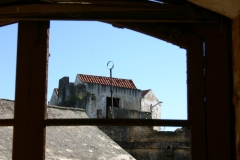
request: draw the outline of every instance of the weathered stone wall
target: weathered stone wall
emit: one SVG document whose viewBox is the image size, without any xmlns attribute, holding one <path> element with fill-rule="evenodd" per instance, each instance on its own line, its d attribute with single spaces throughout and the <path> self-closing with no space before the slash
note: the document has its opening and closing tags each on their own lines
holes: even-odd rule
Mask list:
<svg viewBox="0 0 240 160">
<path fill-rule="evenodd" d="M 140 119 L 152 119 L 152 115 L 151 112 L 142 112 L 141 110 L 140 115 Z"/>
<path fill-rule="evenodd" d="M 146 160 L 160 160 L 158 159 L 167 160 L 190 160 L 189 137 L 189 131 L 186 129 L 178 129 L 174 132 L 157 132 L 152 129 L 152 127 L 143 126 L 127 127 L 116 126 L 108 127 L 102 127 L 101 125 L 100 129 L 116 142 L 130 154 L 137 159 Z"/>
<path fill-rule="evenodd" d="M 97 110 L 101 110 L 102 116 L 102 117 L 106 117 L 107 113 L 106 114 L 107 97 L 111 97 L 110 88 L 110 86 L 97 84 L 89 83 L 82 83 L 77 76 L 74 85 L 77 86 L 81 85 L 80 86 L 84 85 L 86 86 L 85 90 L 95 97 L 95 103 L 91 100 L 89 101 L 87 109 L 91 111 L 92 112 L 88 114 L 91 118 L 97 118 Z M 113 87 L 113 97 L 116 98 L 120 99 L 119 102 L 119 107 L 123 109 L 134 110 L 139 111 L 141 110 L 140 106 L 141 106 L 140 102 L 141 96 L 141 91 L 137 89 L 132 89 L 117 87 Z M 137 116 L 132 113 L 133 118 L 137 118 L 135 117 Z M 80 107 L 79 106 L 78 103 L 76 106 Z M 137 117 L 139 118 L 139 114 Z"/>
<path fill-rule="evenodd" d="M 97 96 L 106 93 L 101 93 L 101 92 L 96 96 L 97 95 L 93 93 L 95 92 L 90 92 L 86 85 L 81 83 L 75 86 L 74 85 L 75 99 L 76 103 L 75 107 L 79 108 L 83 108 L 88 116 L 91 118 L 105 118 L 106 114 L 106 96 Z M 113 107 L 114 118 L 139 118 L 143 117 L 144 118 L 151 119 L 150 113 L 148 112 L 141 113 L 141 111 L 137 110 L 128 109 Z M 100 117 L 96 114 L 100 111 L 101 111 L 101 115 Z"/>
<path fill-rule="evenodd" d="M 106 118 L 107 97 L 111 96 L 107 92 L 107 88 L 109 88 L 109 86 L 90 84 L 85 84 L 81 83 L 74 85 L 73 83 L 65 84 L 68 80 L 66 77 L 63 77 L 61 82 L 62 83 L 58 85 L 62 87 L 59 89 L 59 93 L 58 98 L 59 98 L 58 102 L 61 101 L 61 103 L 57 104 L 53 104 L 53 100 L 55 96 L 55 91 L 53 94 L 51 99 L 49 103 L 51 105 L 56 105 L 68 107 L 73 107 L 80 108 L 84 109 L 87 115 L 91 118 L 100 118 L 97 114 L 99 110 L 100 112 L 101 110 L 101 118 Z M 138 97 L 140 93 L 140 90 L 122 89 L 122 91 L 124 91 L 126 95 L 123 96 L 127 97 L 128 94 L 131 97 L 125 98 L 124 98 L 120 96 L 124 94 L 119 91 L 120 89 L 115 88 L 116 92 L 118 93 L 117 98 L 120 98 L 119 104 L 120 108 L 118 108 L 114 107 L 114 117 L 117 118 L 139 118 L 143 117 L 149 119 L 149 113 L 141 113 L 139 109 L 140 109 L 140 97 Z M 129 104 L 131 99 L 135 99 L 135 103 L 132 102 L 130 103 L 134 106 L 130 107 L 123 107 L 124 105 L 122 104 Z M 127 109 L 130 108 L 135 108 L 135 110 L 133 109 Z M 64 94 L 64 98 L 62 98 L 63 96 Z"/>
<path fill-rule="evenodd" d="M 74 83 L 69 83 L 69 77 L 64 77 L 59 80 L 58 96 L 56 98 L 56 93 L 54 92 L 51 99 L 49 103 L 51 105 L 57 105 L 61 106 L 81 108 L 85 110 L 86 114 L 91 118 L 106 118 L 107 112 L 108 103 L 107 99 L 111 97 L 110 86 L 90 83 L 82 83 L 77 75 Z M 152 114 L 148 111 L 141 112 L 141 90 L 117 87 L 113 87 L 113 101 L 117 101 L 118 107 L 114 106 L 114 118 L 138 118 L 151 119 Z M 153 102 L 155 104 L 156 97 Z M 145 99 L 149 99 L 149 97 Z M 155 114 L 155 109 L 154 112 Z"/>
<path fill-rule="evenodd" d="M 132 89 L 117 87 L 113 87 L 113 97 L 118 98 L 120 98 L 119 106 L 122 108 L 128 109 L 139 110 L 140 112 L 140 105 L 141 91 L 136 89 Z M 87 90 L 93 94 L 95 94 L 97 98 L 98 97 L 111 97 L 110 90 L 110 86 L 104 85 L 94 84 L 90 83 L 86 83 Z"/>
<path fill-rule="evenodd" d="M 59 84 L 58 89 L 59 89 L 58 96 L 58 104 L 61 105 L 62 105 L 63 102 L 65 102 L 65 86 L 69 84 L 69 77 L 64 77 L 59 80 Z"/>
<path fill-rule="evenodd" d="M 141 92 L 140 90 L 123 88 L 117 87 L 113 87 L 113 96 L 114 98 L 118 98 L 120 99 L 119 103 L 119 107 L 124 109 L 135 110 L 140 111 L 140 104 Z M 86 83 L 86 87 L 88 91 L 96 96 L 96 103 L 97 109 L 102 109 L 103 116 L 105 117 L 106 115 L 106 101 L 107 97 L 111 97 L 110 90 L 110 86 L 96 84 Z"/>
<path fill-rule="evenodd" d="M 74 84 L 72 83 L 70 83 L 66 85 L 65 88 L 65 101 L 68 101 L 75 98 L 75 95 L 72 99 L 71 95 L 72 97 L 74 94 Z"/>
<path fill-rule="evenodd" d="M 87 86 L 83 84 L 79 84 L 75 86 L 74 87 L 75 99 L 76 103 L 75 107 L 80 108 L 81 108 L 85 109 L 85 110 L 89 117 L 94 118 L 90 115 L 89 115 L 86 109 L 89 107 L 89 105 L 91 98 L 91 93 L 87 91 L 86 87 Z"/>
<path fill-rule="evenodd" d="M 133 159 L 120 148 L 122 148 L 137 159 L 142 160 L 189 160 L 189 137 L 188 130 L 184 129 L 179 129 L 174 132 L 157 132 L 152 130 L 152 127 L 128 127 L 124 126 L 106 127 L 98 127 L 107 135 L 103 138 L 98 136 L 103 134 L 93 127 L 87 126 L 73 126 L 71 127 L 47 127 L 47 140 L 46 159 L 51 159 L 50 157 L 66 158 L 80 158 L 85 159 L 90 157 L 95 158 L 101 154 L 107 157 L 107 159 L 113 156 L 117 156 L 116 153 L 123 154 L 131 159 Z M 84 111 L 80 109 L 65 107 L 52 106 L 47 109 L 48 114 L 48 118 L 54 119 L 65 118 L 88 118 Z M 0 145 L 0 156 L 4 157 L 4 159 L 11 159 L 12 133 L 12 127 L 1 127 L 0 131 L 2 138 Z M 14 101 L 4 100 L 0 100 L 0 110 L 1 114 L 0 119 L 13 118 Z M 86 154 L 90 146 L 95 149 L 93 155 Z M 113 144 L 108 137 L 109 137 L 122 147 L 114 148 L 118 145 L 113 145 Z M 89 143 L 83 143 L 79 146 L 80 141 Z M 99 144 L 97 148 L 95 144 Z"/>
<path fill-rule="evenodd" d="M 119 108 L 114 107 L 114 118 L 129 118 L 144 119 L 149 119 L 153 118 L 151 117 L 151 113 L 149 112 L 143 112 L 135 110 L 131 110 Z"/>
</svg>

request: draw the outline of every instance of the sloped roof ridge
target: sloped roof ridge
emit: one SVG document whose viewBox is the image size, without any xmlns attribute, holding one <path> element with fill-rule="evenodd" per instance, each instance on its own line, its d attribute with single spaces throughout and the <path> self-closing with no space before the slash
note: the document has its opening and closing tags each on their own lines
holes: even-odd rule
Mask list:
<svg viewBox="0 0 240 160">
<path fill-rule="evenodd" d="M 111 77 L 104 76 L 93 75 L 85 74 L 79 74 L 78 75 L 89 76 L 100 77 L 105 78 L 109 78 Z M 118 79 L 127 80 L 131 80 L 132 82 L 132 79 L 128 79 L 122 78 L 112 77 L 114 79 Z"/>
<path fill-rule="evenodd" d="M 142 95 L 143 98 L 151 89 L 146 89 L 148 90 L 143 90 L 141 91 Z"/>
<path fill-rule="evenodd" d="M 110 85 L 110 77 L 102 76 L 91 75 L 83 74 L 78 74 L 78 76 L 82 82 L 91 83 L 93 83 L 105 85 Z M 137 89 L 137 88 L 134 83 L 133 80 L 129 79 L 125 79 L 112 77 L 112 85 L 116 87 L 128 88 L 133 89 Z"/>
</svg>

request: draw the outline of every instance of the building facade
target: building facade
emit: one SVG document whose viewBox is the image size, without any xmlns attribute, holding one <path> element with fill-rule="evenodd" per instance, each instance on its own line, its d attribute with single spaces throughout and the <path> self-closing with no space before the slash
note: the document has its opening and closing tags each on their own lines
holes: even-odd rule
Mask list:
<svg viewBox="0 0 240 160">
<path fill-rule="evenodd" d="M 161 119 L 161 105 L 163 102 L 158 100 L 157 97 L 156 97 L 151 89 L 147 90 L 143 90 L 142 92 L 141 103 L 141 111 L 144 112 L 150 112 L 152 116 L 152 119 Z M 161 130 L 159 126 L 154 126 L 153 129 L 159 131 Z"/>
<path fill-rule="evenodd" d="M 69 82 L 69 77 L 64 77 L 59 80 L 59 84 L 58 89 L 54 89 L 51 99 L 49 103 L 51 105 L 65 106 L 70 107 L 83 108 L 88 116 L 91 118 L 136 118 L 159 119 L 161 112 L 161 104 L 156 104 L 160 102 L 155 96 L 151 90 L 142 91 L 136 87 L 133 81 L 128 79 L 112 78 L 113 94 L 113 103 L 111 97 L 111 79 L 108 77 L 88 75 L 81 74 L 77 74 L 74 83 Z"/>
</svg>

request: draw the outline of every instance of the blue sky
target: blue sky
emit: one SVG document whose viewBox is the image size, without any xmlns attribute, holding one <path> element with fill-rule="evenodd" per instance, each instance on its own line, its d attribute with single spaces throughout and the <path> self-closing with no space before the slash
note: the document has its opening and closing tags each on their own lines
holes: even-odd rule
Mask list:
<svg viewBox="0 0 240 160">
<path fill-rule="evenodd" d="M 108 61 L 113 61 L 115 65 L 113 72 L 113 77 L 133 80 L 138 89 L 152 89 L 154 93 L 160 101 L 163 101 L 162 108 L 162 119 L 187 119 L 187 98 L 186 75 L 186 50 L 182 49 L 177 46 L 155 38 L 133 31 L 126 29 L 122 29 L 116 28 L 108 24 L 99 22 L 73 21 L 51 21 L 50 38 L 50 55 L 49 63 L 48 100 L 50 99 L 53 89 L 58 87 L 58 80 L 64 76 L 69 76 L 71 82 L 73 82 L 77 73 L 104 76 L 109 76 L 109 71 L 106 66 Z M 10 99 L 14 99 L 15 88 L 17 32 L 17 24 L 0 27 L 0 71 L 1 75 L 0 82 L 0 98 Z"/>
</svg>

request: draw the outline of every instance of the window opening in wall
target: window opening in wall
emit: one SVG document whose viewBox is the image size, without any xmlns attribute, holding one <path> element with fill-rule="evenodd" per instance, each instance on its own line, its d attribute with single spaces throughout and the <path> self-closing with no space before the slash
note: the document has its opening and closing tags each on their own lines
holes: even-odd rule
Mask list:
<svg viewBox="0 0 240 160">
<path fill-rule="evenodd" d="M 160 66 L 156 66 L 156 64 L 163 64 L 162 59 L 158 57 L 159 53 L 155 52 L 154 47 L 148 47 L 138 53 L 130 54 L 138 48 L 140 42 L 136 42 L 137 46 L 133 47 L 133 44 L 127 43 L 115 43 L 111 45 L 109 50 L 114 54 L 104 55 L 104 51 L 108 51 L 108 45 L 102 48 L 95 44 L 89 45 L 87 50 L 83 49 L 88 44 L 86 39 L 82 39 L 81 43 L 75 43 L 73 46 L 69 45 L 65 39 L 57 38 L 59 39 L 50 43 L 50 52 L 51 56 L 49 60 L 49 90 L 48 101 L 50 102 L 48 108 L 48 113 L 52 112 L 51 118 L 56 119 L 63 119 L 68 118 L 72 119 L 102 118 L 106 118 L 106 111 L 100 108 L 96 108 L 99 104 L 103 106 L 111 106 L 110 97 L 103 96 L 99 96 L 101 88 L 106 93 L 110 92 L 108 85 L 99 86 L 95 83 L 109 75 L 106 69 L 102 71 L 100 68 L 105 68 L 105 58 L 111 56 L 111 60 L 116 57 L 115 61 L 118 67 L 113 74 L 113 77 L 117 77 L 131 83 L 132 78 L 138 87 L 134 88 L 115 88 L 113 103 L 113 108 L 119 110 L 120 118 L 161 119 L 162 106 L 154 107 L 162 101 L 171 107 L 164 107 L 174 113 L 174 107 L 187 105 L 178 100 L 182 98 L 176 99 L 181 95 L 186 95 L 183 88 L 183 94 L 178 94 L 175 98 L 173 92 L 182 90 L 176 89 L 172 90 L 164 86 L 158 86 L 156 85 L 168 82 L 171 86 L 180 87 L 178 81 L 165 81 L 168 75 L 163 72 L 172 66 L 166 66 L 162 71 Z M 164 130 L 160 130 L 160 126 L 154 126 L 140 127 L 136 126 L 127 128 L 122 127 L 120 132 L 118 126 L 114 128 L 105 129 L 106 135 L 105 137 L 109 137 L 117 142 L 122 143 L 124 139 L 119 139 L 130 135 L 135 136 L 136 140 L 141 138 L 143 134 L 148 133 L 153 134 L 160 140 L 165 134 Z M 60 142 L 52 143 L 51 138 L 69 135 L 72 133 L 69 128 L 74 128 L 78 131 L 80 127 L 66 127 L 66 134 L 60 131 L 62 127 L 55 127 L 55 131 L 51 130 L 47 126 L 47 143 L 51 143 L 52 147 L 58 150 L 58 144 L 63 144 Z M 140 104 L 154 94 L 150 93 L 153 92 L 156 97 L 160 97 L 158 101 L 147 104 L 147 114 L 141 115 L 137 111 L 141 111 Z M 101 77 L 89 85 L 78 78 L 82 72 L 85 78 L 87 74 L 97 75 Z M 64 155 L 74 152 L 74 146 L 68 136 L 61 140 L 68 142 L 67 145 L 60 146 L 65 150 Z M 184 129 L 176 130 L 174 129 L 169 133 L 175 136 L 184 135 L 188 132 Z M 174 66 L 172 71 L 166 71 L 168 73 L 172 73 L 178 77 L 182 76 L 175 73 L 177 66 Z M 127 102 L 120 98 L 116 98 L 122 93 L 126 94 Z M 60 36 L 66 32 L 71 34 L 69 29 L 65 26 L 65 32 L 58 32 L 57 35 Z M 49 34 L 54 33 L 57 25 L 53 24 Z M 168 100 L 164 100 L 163 95 L 172 95 Z M 138 107 L 133 108 L 133 100 L 139 104 Z M 108 32 L 96 37 L 102 37 L 109 34 L 110 30 L 107 29 Z M 131 61 L 126 62 L 129 59 L 133 60 L 133 66 L 127 66 Z M 152 110 L 159 112 L 151 114 L 149 107 L 152 105 Z M 144 45 L 148 46 L 155 42 L 150 42 L 146 41 Z M 176 101 L 176 105 L 171 105 L 166 102 Z M 95 149 L 94 147 L 89 149 L 89 156 Z M 176 55 L 168 57 L 170 59 L 178 59 Z M 71 110 L 83 112 L 82 114 L 71 112 Z M 75 49 L 81 53 L 76 53 L 74 47 L 78 46 L 82 47 Z M 52 156 L 47 147 L 47 156 Z M 129 49 L 120 52 L 118 51 L 125 48 Z M 50 36 L 50 42 L 53 37 L 56 33 Z M 179 118 L 174 116 L 168 118 L 170 119 Z M 127 136 L 125 130 L 131 132 Z M 167 149 L 164 145 L 161 150 Z M 64 147 L 71 143 L 67 149 Z M 153 53 L 153 58 L 148 54 Z M 94 59 L 98 59 L 98 61 L 92 62 Z M 84 153 L 84 151 L 79 151 L 78 153 Z M 91 29 L 88 29 L 89 33 L 91 33 Z M 132 43 L 136 38 L 132 38 Z M 72 38 L 70 41 L 76 42 Z M 93 51 L 98 49 L 98 53 Z M 89 66 L 89 62 L 94 65 Z M 158 71 L 153 69 L 158 67 Z M 163 90 L 163 94 L 158 93 Z M 55 136 L 57 132 L 60 136 Z M 143 146 L 146 142 L 141 142 Z M 54 155 L 59 155 L 56 151 Z M 80 141 L 84 142 L 83 137 Z M 99 25 L 101 23 L 93 22 Z M 58 109 L 49 109 L 52 107 Z M 88 146 L 92 147 L 85 141 Z M 62 40 L 62 44 L 58 42 Z M 158 46 L 158 42 L 154 45 Z M 133 133 L 141 133 L 137 135 Z M 91 42 L 94 39 L 90 38 Z M 188 141 L 188 136 L 185 140 Z M 116 45 L 121 44 L 120 47 Z M 90 70 L 83 70 L 87 68 Z M 167 115 L 174 115 L 172 113 Z M 184 114 L 188 113 L 183 111 Z M 106 41 L 104 44 L 108 44 Z M 59 116 L 61 112 L 62 116 Z M 148 40 L 153 37 L 148 38 Z"/>
<path fill-rule="evenodd" d="M 120 98 L 113 97 L 113 107 L 120 108 L 119 104 L 120 100 Z M 111 97 L 107 97 L 107 103 L 106 103 L 108 107 L 112 105 L 111 102 L 112 104 L 111 99 Z"/>
<path fill-rule="evenodd" d="M 48 84 L 48 101 L 56 103 L 49 104 L 63 107 L 78 108 L 84 109 L 89 118 L 96 118 L 101 117 L 98 110 L 102 110 L 102 118 L 107 118 L 108 108 L 111 104 L 110 95 L 110 81 L 109 70 L 106 65 L 108 61 L 113 61 L 114 67 L 112 73 L 113 83 L 113 113 L 115 119 L 123 118 L 126 119 L 164 119 L 187 120 L 187 113 L 186 54 L 186 50 L 179 48 L 179 47 L 155 38 L 126 28 L 122 29 L 114 27 L 110 24 L 98 22 L 74 21 L 69 22 L 59 21 L 51 21 L 50 36 L 50 48 Z M 174 131 L 178 128 L 169 128 L 162 126 L 157 126 L 159 132 L 163 128 L 166 130 Z M 59 79 L 64 79 L 66 83 L 59 83 Z"/>
</svg>

